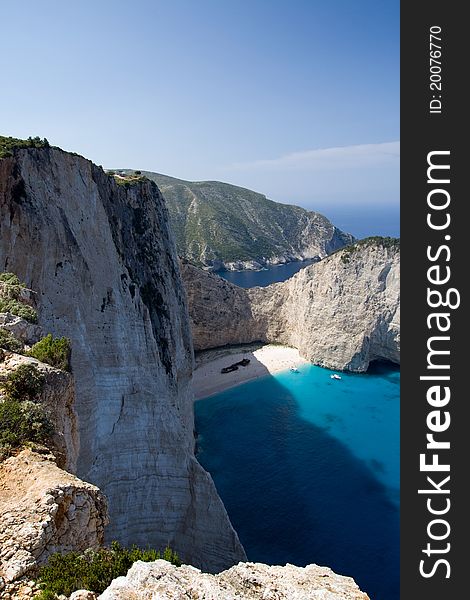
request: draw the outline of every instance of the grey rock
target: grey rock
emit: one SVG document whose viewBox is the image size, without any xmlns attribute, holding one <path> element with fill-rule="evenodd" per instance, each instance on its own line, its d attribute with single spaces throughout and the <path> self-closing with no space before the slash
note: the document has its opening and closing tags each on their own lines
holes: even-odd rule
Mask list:
<svg viewBox="0 0 470 600">
<path fill-rule="evenodd" d="M 190 598 L 203 600 L 369 600 L 368 596 L 360 590 L 352 578 L 337 575 L 328 568 L 310 564 L 304 568 L 291 565 L 282 566 L 269 566 L 257 563 L 241 563 L 217 575 L 210 575 L 188 566 L 176 567 L 165 561 L 159 560 L 152 563 L 135 562 L 125 577 L 119 577 L 99 596 L 99 600 L 146 600 L 150 598 L 161 600 L 184 600 Z"/>
<path fill-rule="evenodd" d="M 96 600 L 97 596 L 96 594 L 90 591 L 86 590 L 78 590 L 74 592 L 73 592 L 69 598 L 69 600 Z"/>
<path fill-rule="evenodd" d="M 43 334 L 42 328 L 39 325 L 31 323 L 22 318 L 10 313 L 0 313 L 0 328 L 4 329 L 10 332 L 13 336 L 24 344 L 31 345 L 40 340 Z"/>
<path fill-rule="evenodd" d="M 0 268 L 14 272 L 36 292 L 39 323 L 46 332 L 70 338 L 80 442 L 76 474 L 98 486 L 109 499 L 110 521 L 106 540 L 162 548 L 169 544 L 185 561 L 216 572 L 246 557 L 212 481 L 194 457 L 192 373 L 193 364 L 192 343 L 185 296 L 165 203 L 156 185 L 148 180 L 127 187 L 118 185 L 112 177 L 86 159 L 53 148 L 17 150 L 12 157 L 0 160 Z"/>
</svg>

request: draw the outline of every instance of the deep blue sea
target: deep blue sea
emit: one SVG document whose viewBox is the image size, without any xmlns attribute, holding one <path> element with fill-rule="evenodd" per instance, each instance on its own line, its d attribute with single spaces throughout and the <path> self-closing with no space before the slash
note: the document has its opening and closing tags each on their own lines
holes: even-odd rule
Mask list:
<svg viewBox="0 0 470 600">
<path fill-rule="evenodd" d="M 232 283 L 240 287 L 247 288 L 258 286 L 264 287 L 273 283 L 284 281 L 291 277 L 301 269 L 316 261 L 308 259 L 304 261 L 295 261 L 287 264 L 270 267 L 260 271 L 229 271 L 216 273 L 220 276 L 226 279 Z"/>
<path fill-rule="evenodd" d="M 332 371 L 309 365 L 299 367 L 300 373 L 285 372 L 253 381 L 195 403 L 199 461 L 212 475 L 233 524 L 246 550 L 249 560 L 282 565 L 288 562 L 302 566 L 312 563 L 329 566 L 338 573 L 352 576 L 372 600 L 399 600 L 399 369 L 378 363 L 367 375 L 342 374 L 340 382 L 329 378 Z"/>
</svg>

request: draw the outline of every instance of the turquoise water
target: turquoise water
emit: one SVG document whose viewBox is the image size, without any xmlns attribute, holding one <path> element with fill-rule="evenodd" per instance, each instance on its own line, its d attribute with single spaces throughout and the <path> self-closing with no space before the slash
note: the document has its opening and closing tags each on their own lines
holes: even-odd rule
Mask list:
<svg viewBox="0 0 470 600">
<path fill-rule="evenodd" d="M 313 562 L 329 566 L 339 573 L 352 576 L 373 600 L 397 600 L 399 596 L 399 370 L 389 366 L 378 365 L 366 375 L 341 374 L 341 381 L 331 380 L 331 371 L 305 364 L 297 373 L 286 372 L 248 383 L 195 403 L 196 427 L 198 434 L 198 458 L 212 476 L 250 560 L 274 564 L 292 563 L 302 566 Z"/>
</svg>

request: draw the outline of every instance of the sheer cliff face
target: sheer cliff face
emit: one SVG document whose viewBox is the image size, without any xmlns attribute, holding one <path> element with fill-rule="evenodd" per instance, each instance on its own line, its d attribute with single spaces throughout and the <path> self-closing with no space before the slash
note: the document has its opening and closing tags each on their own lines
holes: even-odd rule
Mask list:
<svg viewBox="0 0 470 600">
<path fill-rule="evenodd" d="M 316 364 L 331 368 L 361 372 L 367 370 L 371 361 L 381 358 L 399 363 L 399 339 L 400 329 L 399 306 L 399 285 L 400 255 L 398 245 L 370 241 L 342 250 L 318 263 L 305 268 L 289 280 L 263 288 L 241 289 L 214 275 L 206 273 L 188 264 L 183 265 L 183 275 L 187 289 L 193 330 L 195 349 L 200 350 L 223 345 L 256 341 L 277 342 L 296 347 L 305 358 Z"/>
<path fill-rule="evenodd" d="M 126 187 L 119 186 L 99 168 L 83 158 L 54 149 L 18 150 L 13 157 L 0 160 L 0 204 L 1 218 L 0 269 L 16 272 L 32 289 L 38 290 L 37 305 L 40 323 L 46 331 L 72 338 L 72 367 L 76 384 L 76 408 L 79 420 L 80 442 L 77 475 L 99 486 L 109 498 L 110 522 L 106 537 L 126 543 L 174 547 L 185 561 L 210 570 L 219 570 L 245 557 L 211 479 L 195 460 L 191 384 L 192 363 L 191 340 L 185 298 L 164 202 L 156 186 L 149 181 Z"/>
</svg>

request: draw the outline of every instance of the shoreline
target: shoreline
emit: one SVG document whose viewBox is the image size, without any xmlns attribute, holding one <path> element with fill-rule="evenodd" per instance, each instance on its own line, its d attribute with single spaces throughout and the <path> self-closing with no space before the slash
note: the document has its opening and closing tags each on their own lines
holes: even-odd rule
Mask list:
<svg viewBox="0 0 470 600">
<path fill-rule="evenodd" d="M 301 357 L 297 349 L 282 345 L 264 344 L 247 344 L 249 345 L 232 346 L 214 349 L 201 352 L 196 356 L 196 366 L 193 378 L 193 383 L 196 401 L 208 397 L 250 381 L 287 370 L 291 367 L 310 363 Z M 236 371 L 222 374 L 221 369 L 241 360 L 246 357 L 251 361 L 246 367 L 240 366 Z"/>
</svg>

